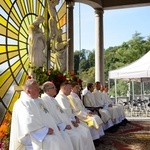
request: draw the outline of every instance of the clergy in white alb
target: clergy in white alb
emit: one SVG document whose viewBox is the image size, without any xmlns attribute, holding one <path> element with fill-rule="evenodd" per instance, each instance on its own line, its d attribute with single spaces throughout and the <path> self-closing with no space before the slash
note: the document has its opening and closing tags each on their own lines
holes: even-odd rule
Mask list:
<svg viewBox="0 0 150 150">
<path fill-rule="evenodd" d="M 39 97 L 38 99 L 39 92 L 39 88 L 37 83 L 35 79 L 30 79 L 26 81 L 24 90 L 21 94 L 20 98 L 16 102 L 14 105 L 13 109 L 11 127 L 10 139 L 10 143 L 9 150 L 63 150 L 61 149 L 68 150 L 73 150 L 72 144 L 67 134 L 65 140 L 62 136 L 55 123 L 54 120 L 47 109 L 46 108 L 43 102 Z"/>
<path fill-rule="evenodd" d="M 71 90 L 71 85 L 68 83 L 62 83 L 60 87 L 60 90 L 56 97 L 55 97 L 58 103 L 62 108 L 65 112 L 70 120 L 74 123 L 77 123 L 76 116 L 75 118 L 75 113 L 73 113 L 73 111 L 70 105 L 69 100 L 67 96 L 70 94 Z M 82 125 L 79 123 L 78 122 L 78 127 L 75 129 L 79 130 L 77 131 L 80 132 L 82 137 L 84 140 L 84 150 L 91 150 L 95 149 L 92 139 L 90 132 L 88 128 L 89 127 L 86 127 Z"/>
<path fill-rule="evenodd" d="M 85 108 L 81 100 L 77 94 L 73 92 L 71 92 L 69 96 L 68 96 L 70 104 L 75 112 L 76 112 L 77 117 L 82 121 L 87 123 L 89 125 L 87 126 L 94 127 L 95 129 L 99 129 L 103 124 L 103 122 L 100 117 L 89 110 Z"/>
<path fill-rule="evenodd" d="M 55 85 L 51 82 L 48 81 L 43 84 L 43 88 L 44 94 L 41 95 L 41 97 L 46 105 L 46 107 L 50 112 L 54 119 L 56 124 L 57 124 L 58 128 L 64 132 L 65 132 L 69 135 L 73 145 L 74 149 L 75 150 L 83 150 L 84 148 L 84 140 L 82 143 L 82 136 L 80 134 L 72 124 L 68 117 L 60 106 L 57 102 L 54 97 L 56 94 L 56 89 Z"/>
<path fill-rule="evenodd" d="M 116 108 L 120 118 L 120 121 L 124 120 L 125 118 L 124 106 L 121 104 L 117 104 L 113 102 L 110 98 L 108 94 L 108 86 L 107 85 L 105 86 L 104 87 L 103 93 L 104 97 L 105 103 L 110 104 L 115 108 Z"/>
<path fill-rule="evenodd" d="M 79 87 L 80 88 L 77 82 L 73 82 L 72 84 L 71 82 L 71 87 L 72 87 L 71 89 L 72 91 L 69 96 L 68 95 L 69 101 L 71 106 L 74 111 L 75 113 L 76 111 L 76 115 L 80 120 L 81 121 L 85 122 L 88 126 L 90 130 L 93 140 L 99 139 L 102 135 L 103 137 L 103 126 L 102 128 L 103 122 L 99 116 L 90 111 L 86 109 L 82 103 L 81 99 L 79 97 L 76 93 L 80 92 L 79 91 Z"/>
<path fill-rule="evenodd" d="M 93 92 L 94 88 L 92 83 L 88 83 L 87 86 L 87 91 L 84 96 L 84 100 L 82 101 L 84 101 L 84 105 L 87 107 L 91 107 L 96 108 L 94 107 L 99 107 L 101 106 L 97 106 L 96 103 L 94 96 L 92 92 Z M 107 110 L 103 109 L 99 108 L 101 109 L 98 109 L 99 112 L 101 116 L 102 121 L 103 119 L 104 124 L 103 126 L 104 130 L 105 130 L 111 127 L 112 125 L 113 127 L 113 125 L 110 114 L 109 113 Z"/>
<path fill-rule="evenodd" d="M 124 117 L 124 115 L 122 113 L 120 108 L 118 107 L 120 106 L 115 106 L 113 101 L 111 100 L 110 99 L 105 91 L 105 89 L 103 85 L 101 83 L 100 88 L 100 92 L 99 90 L 101 99 L 104 103 L 104 108 L 106 108 L 110 113 L 113 118 L 115 124 L 117 124 L 121 122 L 122 122 L 122 121 Z"/>
</svg>

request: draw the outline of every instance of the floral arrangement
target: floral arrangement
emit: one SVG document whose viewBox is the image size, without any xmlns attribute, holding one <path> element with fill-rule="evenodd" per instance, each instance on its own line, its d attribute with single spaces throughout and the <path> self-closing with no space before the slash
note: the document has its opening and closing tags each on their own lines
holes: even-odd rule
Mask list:
<svg viewBox="0 0 150 150">
<path fill-rule="evenodd" d="M 10 135 L 10 131 L 11 119 L 11 115 L 8 111 L 8 113 L 6 113 L 5 118 L 3 121 L 2 125 L 0 127 L 0 150 L 9 150 L 9 145 Z"/>
<path fill-rule="evenodd" d="M 60 87 L 60 85 L 61 83 L 66 82 L 77 82 L 81 87 L 82 89 L 82 80 L 77 76 L 79 75 L 75 75 L 74 71 L 61 73 L 59 70 L 55 70 L 51 69 L 47 70 L 42 68 L 42 67 L 40 68 L 34 68 L 33 72 L 35 73 L 36 79 L 39 85 L 42 85 L 44 82 L 49 81 L 53 82 L 55 85 L 58 91 Z M 28 78 L 33 78 L 30 76 L 28 76 Z"/>
</svg>

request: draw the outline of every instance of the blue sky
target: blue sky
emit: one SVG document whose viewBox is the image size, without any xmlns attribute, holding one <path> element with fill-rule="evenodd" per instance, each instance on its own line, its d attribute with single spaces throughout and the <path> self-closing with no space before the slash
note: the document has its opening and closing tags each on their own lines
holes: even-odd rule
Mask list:
<svg viewBox="0 0 150 150">
<path fill-rule="evenodd" d="M 106 49 L 110 47 L 111 46 L 116 46 L 120 45 L 124 42 L 130 40 L 135 32 L 141 33 L 141 36 L 147 38 L 150 34 L 150 6 L 146 6 L 144 7 L 138 7 L 122 9 L 106 10 L 104 12 L 104 48 Z M 74 50 L 86 49 L 91 50 L 95 49 L 95 22 L 94 9 L 91 7 L 87 5 L 83 4 L 80 3 L 81 28 L 79 28 L 79 3 L 75 3 L 74 12 L 74 36 L 75 34 L 74 41 Z M 81 35 L 79 35 L 79 31 L 81 31 Z"/>
</svg>

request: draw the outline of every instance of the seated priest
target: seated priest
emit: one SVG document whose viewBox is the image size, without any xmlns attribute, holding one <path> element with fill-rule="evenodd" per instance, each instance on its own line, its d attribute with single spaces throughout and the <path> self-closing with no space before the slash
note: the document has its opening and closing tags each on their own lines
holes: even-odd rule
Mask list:
<svg viewBox="0 0 150 150">
<path fill-rule="evenodd" d="M 68 96 L 70 104 L 73 110 L 76 114 L 77 117 L 79 118 L 80 122 L 83 122 L 87 124 L 91 132 L 92 137 L 95 143 L 96 145 L 96 143 L 100 143 L 99 140 L 99 138 L 103 135 L 103 131 L 100 130 L 103 130 L 102 125 L 103 127 L 103 122 L 100 117 L 96 114 L 95 114 L 91 111 L 85 108 L 79 96 L 78 97 L 79 90 L 80 92 L 80 87 L 77 82 L 72 82 L 71 85 L 71 92 L 69 96 Z"/>
<path fill-rule="evenodd" d="M 97 112 L 100 113 L 101 119 L 102 117 L 103 122 L 105 122 L 104 126 L 105 124 L 104 129 L 106 130 L 116 124 L 118 124 L 119 120 L 119 118 L 118 120 L 119 116 L 115 108 L 114 111 L 111 107 L 110 109 L 111 109 L 110 111 L 106 109 L 105 108 L 104 110 L 102 105 L 96 105 L 98 104 L 95 98 L 95 94 L 93 94 L 94 89 L 94 85 L 92 83 L 88 83 L 86 89 L 87 87 L 86 93 L 84 90 L 83 102 L 85 106 L 85 107 L 90 108 L 90 107 L 93 108 L 97 109 L 98 108 Z"/>
<path fill-rule="evenodd" d="M 74 150 L 80 150 L 84 149 L 84 146 L 85 142 L 81 134 L 83 133 L 81 132 L 80 134 L 79 128 L 78 128 L 74 126 L 73 125 L 71 121 L 68 117 L 64 111 L 58 103 L 54 97 L 57 93 L 57 91 L 55 85 L 51 82 L 48 81 L 43 84 L 43 88 L 44 94 L 41 95 L 41 97 L 46 105 L 46 107 L 50 112 L 54 119 L 60 131 L 64 132 L 69 135 L 73 145 Z"/>
<path fill-rule="evenodd" d="M 56 95 L 55 99 L 56 99 L 58 103 L 66 114 L 72 123 L 76 128 L 77 132 L 82 136 L 82 139 L 84 147 L 83 150 L 91 150 L 95 149 L 92 139 L 90 132 L 87 126 L 86 127 L 82 125 L 77 117 L 73 111 L 70 105 L 69 100 L 67 96 L 69 95 L 71 91 L 71 87 L 70 83 L 66 82 L 65 82 L 61 84 L 60 87 L 59 93 Z"/>
<path fill-rule="evenodd" d="M 72 142 L 71 141 L 68 135 L 62 135 L 60 131 L 59 131 L 55 122 L 49 111 L 46 107 L 43 101 L 38 97 L 39 95 L 39 87 L 35 79 L 28 79 L 25 83 L 24 87 L 24 91 L 22 91 L 19 100 L 16 101 L 13 108 L 12 117 L 11 127 L 10 140 L 9 150 L 69 150 L 73 150 Z"/>
</svg>

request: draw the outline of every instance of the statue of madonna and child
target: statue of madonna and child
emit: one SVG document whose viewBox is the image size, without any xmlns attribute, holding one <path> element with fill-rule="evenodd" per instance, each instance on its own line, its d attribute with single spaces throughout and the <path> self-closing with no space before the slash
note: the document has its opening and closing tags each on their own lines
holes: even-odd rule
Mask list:
<svg viewBox="0 0 150 150">
<path fill-rule="evenodd" d="M 68 44 L 68 40 L 63 41 L 62 38 L 62 29 L 58 27 L 57 26 L 57 21 L 56 16 L 57 14 L 55 6 L 59 4 L 59 0 L 47 0 L 48 7 L 48 11 L 50 16 L 49 21 L 49 38 L 51 46 L 50 45 L 50 50 L 55 53 L 54 57 L 55 59 L 54 66 L 53 66 L 55 70 L 58 70 L 63 73 L 65 70 L 66 72 L 66 61 L 65 63 L 66 57 L 66 51 Z M 34 75 L 32 68 L 33 67 L 35 66 L 36 68 L 43 67 L 43 66 L 46 61 L 46 54 L 43 52 L 45 51 L 47 47 L 46 43 L 46 39 L 42 30 L 40 27 L 40 24 L 44 22 L 44 17 L 42 16 L 38 16 L 33 23 L 29 25 L 29 39 L 28 37 L 29 50 L 28 55 L 29 53 L 29 61 L 32 67 L 29 69 L 29 73 L 27 73 L 31 76 L 35 76 Z"/>
<path fill-rule="evenodd" d="M 43 67 L 43 65 L 46 61 L 46 57 L 44 51 L 46 47 L 46 40 L 43 32 L 41 28 L 40 29 L 40 24 L 44 22 L 44 17 L 40 16 L 38 16 L 33 23 L 29 25 L 29 36 L 28 40 L 29 46 L 29 53 L 28 51 L 29 57 L 29 61 L 31 65 L 30 68 L 31 66 L 29 73 L 30 76 L 33 76 L 33 72 L 32 67 L 37 67 L 35 68 Z"/>
</svg>

